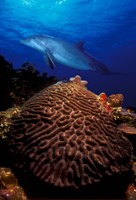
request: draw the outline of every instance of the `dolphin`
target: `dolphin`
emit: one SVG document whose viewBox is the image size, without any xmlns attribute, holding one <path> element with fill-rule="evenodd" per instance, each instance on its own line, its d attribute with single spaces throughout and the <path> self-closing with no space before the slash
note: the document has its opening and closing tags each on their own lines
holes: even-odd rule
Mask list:
<svg viewBox="0 0 136 200">
<path fill-rule="evenodd" d="M 79 43 L 75 45 L 69 42 L 62 39 L 47 35 L 39 35 L 37 36 L 33 36 L 20 41 L 23 44 L 35 49 L 39 51 L 43 54 L 46 65 L 53 69 L 56 65 L 56 64 L 60 64 L 69 67 L 75 68 L 81 70 L 90 70 L 98 72 L 102 74 L 109 74 L 111 73 L 108 69 L 105 64 L 98 60 L 83 49 L 83 42 L 79 42 Z"/>
</svg>

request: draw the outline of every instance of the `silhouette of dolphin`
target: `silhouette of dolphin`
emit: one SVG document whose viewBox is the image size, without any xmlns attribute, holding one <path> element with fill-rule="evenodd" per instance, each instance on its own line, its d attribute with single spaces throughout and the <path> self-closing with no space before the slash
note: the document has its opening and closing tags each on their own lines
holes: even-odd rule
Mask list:
<svg viewBox="0 0 136 200">
<path fill-rule="evenodd" d="M 98 72 L 102 74 L 117 74 L 119 73 L 109 71 L 105 64 L 98 60 L 93 56 L 86 52 L 83 47 L 84 42 L 81 42 L 75 45 L 64 40 L 50 36 L 46 35 L 42 35 L 40 36 L 33 36 L 26 39 L 20 41 L 21 43 L 26 45 L 39 51 L 43 54 L 46 65 L 53 69 L 56 65 L 56 63 L 61 64 L 65 66 L 75 68 L 81 70 L 90 70 Z"/>
</svg>

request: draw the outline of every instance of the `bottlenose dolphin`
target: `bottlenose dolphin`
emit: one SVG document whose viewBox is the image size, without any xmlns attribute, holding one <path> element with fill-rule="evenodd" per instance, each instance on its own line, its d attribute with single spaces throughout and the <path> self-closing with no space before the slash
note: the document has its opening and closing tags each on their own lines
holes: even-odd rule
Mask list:
<svg viewBox="0 0 136 200">
<path fill-rule="evenodd" d="M 41 52 L 43 54 L 46 65 L 50 67 L 50 68 L 54 68 L 56 65 L 56 63 L 61 64 L 68 67 L 76 68 L 82 70 L 90 70 L 98 72 L 102 74 L 110 74 L 109 70 L 108 69 L 105 64 L 98 60 L 93 56 L 86 52 L 83 47 L 83 42 L 81 42 L 76 45 L 73 44 L 61 39 L 46 35 L 41 35 L 43 36 L 33 36 L 26 39 L 19 41 L 22 43 Z"/>
</svg>

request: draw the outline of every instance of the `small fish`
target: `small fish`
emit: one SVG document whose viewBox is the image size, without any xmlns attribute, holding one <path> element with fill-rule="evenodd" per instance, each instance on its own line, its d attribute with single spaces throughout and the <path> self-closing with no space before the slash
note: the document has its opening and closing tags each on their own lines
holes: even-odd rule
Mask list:
<svg viewBox="0 0 136 200">
<path fill-rule="evenodd" d="M 86 52 L 83 47 L 84 42 L 81 42 L 76 45 L 73 44 L 61 39 L 46 35 L 41 35 L 43 36 L 33 36 L 26 39 L 19 41 L 23 44 L 35 49 L 39 51 L 43 54 L 46 65 L 53 69 L 56 65 L 57 64 L 61 64 L 65 66 L 74 68 L 82 70 L 90 70 L 98 72 L 102 74 L 117 74 L 109 71 L 105 64 L 98 60 L 93 56 Z"/>
</svg>

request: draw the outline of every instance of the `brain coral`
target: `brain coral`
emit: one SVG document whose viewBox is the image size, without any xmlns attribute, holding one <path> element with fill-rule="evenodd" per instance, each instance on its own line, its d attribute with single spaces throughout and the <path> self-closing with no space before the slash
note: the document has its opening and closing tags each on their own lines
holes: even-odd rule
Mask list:
<svg viewBox="0 0 136 200">
<path fill-rule="evenodd" d="M 57 186 L 70 186 L 78 188 L 83 185 L 91 184 L 95 182 L 100 181 L 103 177 L 115 174 L 121 174 L 128 171 L 131 166 L 132 150 L 131 145 L 118 129 L 112 118 L 111 114 L 104 108 L 99 100 L 98 96 L 85 88 L 87 81 L 81 81 L 80 77 L 76 76 L 75 78 L 71 78 L 69 82 L 60 82 L 45 89 L 44 89 L 31 98 L 23 105 L 20 117 L 15 119 L 8 138 L 10 151 L 13 152 L 15 164 L 18 167 L 28 171 L 45 182 L 53 184 Z"/>
</svg>

